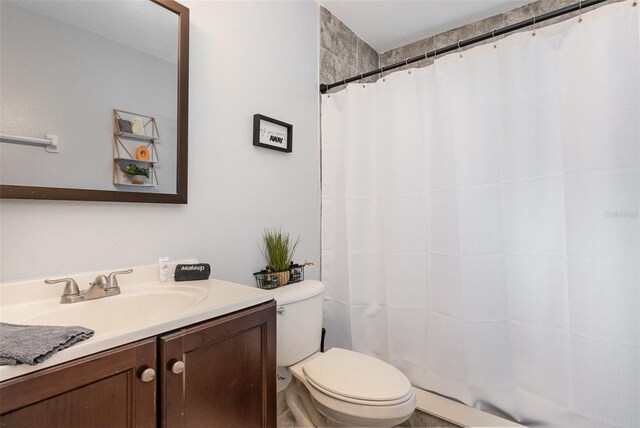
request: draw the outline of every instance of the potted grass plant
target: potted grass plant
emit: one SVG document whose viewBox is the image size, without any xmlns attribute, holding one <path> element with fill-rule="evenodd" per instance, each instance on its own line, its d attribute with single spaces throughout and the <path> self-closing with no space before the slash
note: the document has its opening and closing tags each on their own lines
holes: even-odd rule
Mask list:
<svg viewBox="0 0 640 428">
<path fill-rule="evenodd" d="M 265 229 L 263 236 L 263 245 L 260 249 L 267 263 L 266 270 L 270 273 L 269 277 L 273 278 L 273 282 L 280 286 L 287 284 L 289 281 L 290 271 L 290 267 L 293 255 L 300 241 L 300 236 L 295 241 L 290 238 L 289 234 L 281 232 L 279 229 Z"/>
</svg>

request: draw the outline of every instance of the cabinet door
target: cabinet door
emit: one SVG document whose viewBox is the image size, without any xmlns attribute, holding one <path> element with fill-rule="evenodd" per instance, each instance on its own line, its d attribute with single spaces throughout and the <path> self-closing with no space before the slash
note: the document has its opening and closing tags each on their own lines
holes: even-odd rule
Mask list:
<svg viewBox="0 0 640 428">
<path fill-rule="evenodd" d="M 156 381 L 143 382 L 140 377 L 145 368 L 156 368 L 156 342 L 153 338 L 103 352 L 29 374 L 0 384 L 0 427 L 156 427 Z"/>
<path fill-rule="evenodd" d="M 275 301 L 271 302 L 231 314 L 160 338 L 161 402 L 161 422 L 163 427 L 171 428 L 182 427 L 218 427 L 222 428 L 239 427 L 276 427 L 276 336 Z M 182 362 L 184 370 L 180 372 Z"/>
</svg>

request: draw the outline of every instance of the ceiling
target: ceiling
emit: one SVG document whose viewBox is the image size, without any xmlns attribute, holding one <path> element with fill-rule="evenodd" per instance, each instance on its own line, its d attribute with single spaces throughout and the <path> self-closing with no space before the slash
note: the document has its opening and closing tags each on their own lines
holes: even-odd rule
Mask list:
<svg viewBox="0 0 640 428">
<path fill-rule="evenodd" d="M 392 49 L 507 11 L 532 2 L 534 0 L 319 0 L 317 1 L 339 19 L 380 54 Z"/>
<path fill-rule="evenodd" d="M 177 63 L 178 43 L 178 19 L 176 14 L 150 1 L 90 0 L 77 0 L 55 1 L 47 0 L 21 1 L 10 1 L 2 0 L 3 3 L 15 5 L 47 16 L 114 41 L 150 54 L 172 63 Z"/>
</svg>

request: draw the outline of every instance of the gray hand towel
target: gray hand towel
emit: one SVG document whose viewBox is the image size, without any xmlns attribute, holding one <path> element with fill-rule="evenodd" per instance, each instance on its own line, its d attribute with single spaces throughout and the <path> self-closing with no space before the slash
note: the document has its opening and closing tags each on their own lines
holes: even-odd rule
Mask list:
<svg viewBox="0 0 640 428">
<path fill-rule="evenodd" d="M 44 361 L 57 352 L 71 346 L 76 343 L 87 339 L 93 336 L 94 331 L 89 329 L 77 326 L 27 326 L 4 323 L 0 323 L 0 365 L 17 365 L 22 364 L 35 365 Z"/>
</svg>

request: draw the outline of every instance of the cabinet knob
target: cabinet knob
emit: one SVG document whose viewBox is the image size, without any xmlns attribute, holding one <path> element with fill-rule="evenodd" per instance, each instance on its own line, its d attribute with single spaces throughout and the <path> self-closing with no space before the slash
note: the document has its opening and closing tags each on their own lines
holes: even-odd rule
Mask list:
<svg viewBox="0 0 640 428">
<path fill-rule="evenodd" d="M 185 367 L 185 364 L 181 361 L 176 361 L 171 367 L 171 371 L 175 374 L 180 374 L 184 371 Z"/>
<path fill-rule="evenodd" d="M 141 373 L 140 378 L 144 383 L 150 382 L 154 380 L 156 374 L 154 369 L 152 368 L 147 368 Z"/>
</svg>

